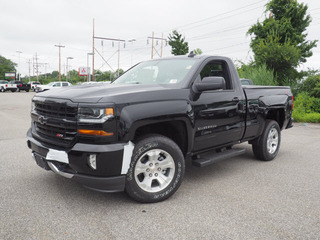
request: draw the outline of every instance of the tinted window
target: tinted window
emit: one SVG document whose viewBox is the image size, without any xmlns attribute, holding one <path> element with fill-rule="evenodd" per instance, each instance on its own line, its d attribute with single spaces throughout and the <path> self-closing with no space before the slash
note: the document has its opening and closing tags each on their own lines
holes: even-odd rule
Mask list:
<svg viewBox="0 0 320 240">
<path fill-rule="evenodd" d="M 68 86 L 68 83 L 62 83 L 62 86 Z"/>
<path fill-rule="evenodd" d="M 230 77 L 227 65 L 225 62 L 215 61 L 210 61 L 210 62 L 206 64 L 203 68 L 200 73 L 201 80 L 205 77 L 215 76 L 218 77 L 222 77 L 225 79 L 226 83 L 226 89 L 232 89 L 232 85 L 230 81 Z"/>
</svg>

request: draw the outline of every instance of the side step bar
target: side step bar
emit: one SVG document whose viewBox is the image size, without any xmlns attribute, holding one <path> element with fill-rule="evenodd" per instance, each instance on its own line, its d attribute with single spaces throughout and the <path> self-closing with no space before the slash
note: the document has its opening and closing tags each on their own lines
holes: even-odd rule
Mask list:
<svg viewBox="0 0 320 240">
<path fill-rule="evenodd" d="M 220 161 L 234 157 L 240 155 L 244 154 L 247 151 L 244 149 L 234 148 L 236 149 L 231 149 L 216 153 L 208 154 L 210 153 L 204 154 L 204 156 L 194 160 L 192 162 L 193 165 L 199 167 L 203 167 Z"/>
</svg>

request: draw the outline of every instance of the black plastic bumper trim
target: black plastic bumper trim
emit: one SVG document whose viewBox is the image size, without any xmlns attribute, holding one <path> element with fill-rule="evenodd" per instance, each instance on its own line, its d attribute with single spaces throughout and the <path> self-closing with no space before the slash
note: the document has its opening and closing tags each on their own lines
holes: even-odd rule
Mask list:
<svg viewBox="0 0 320 240">
<path fill-rule="evenodd" d="M 125 185 L 125 175 L 118 176 L 112 177 L 95 177 L 77 174 L 75 174 L 72 179 L 86 187 L 93 190 L 101 192 L 119 192 L 124 191 Z"/>
</svg>

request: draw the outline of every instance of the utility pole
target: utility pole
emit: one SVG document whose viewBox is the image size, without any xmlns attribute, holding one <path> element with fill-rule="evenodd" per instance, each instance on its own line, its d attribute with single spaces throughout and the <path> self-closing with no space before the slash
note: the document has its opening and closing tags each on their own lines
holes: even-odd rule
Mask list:
<svg viewBox="0 0 320 240">
<path fill-rule="evenodd" d="M 163 49 L 163 40 L 166 41 L 165 37 L 164 39 L 163 37 L 163 33 L 161 38 L 157 37 L 154 37 L 154 32 L 152 32 L 152 37 L 147 37 L 149 38 L 153 39 L 152 40 L 151 58 L 152 60 L 154 56 L 154 51 L 155 51 L 157 55 L 161 58 L 162 57 Z M 159 53 L 155 47 L 154 44 L 154 39 L 159 40 L 161 40 L 161 51 L 159 55 Z"/>
<path fill-rule="evenodd" d="M 95 52 L 94 41 L 95 38 L 94 33 L 94 18 L 93 20 L 93 45 L 92 54 L 93 52 L 92 59 L 93 57 L 92 64 L 92 81 L 95 81 L 94 68 L 94 56 Z"/>
<path fill-rule="evenodd" d="M 59 45 L 55 45 L 55 47 L 59 47 L 59 82 L 61 82 L 61 48 L 64 48 L 66 46 L 62 46 L 59 42 Z"/>
<path fill-rule="evenodd" d="M 132 51 L 130 51 L 131 53 L 131 67 L 133 64 L 133 55 Z M 132 39 L 127 41 L 132 43 L 132 46 L 134 41 L 135 43 L 136 39 Z"/>
<path fill-rule="evenodd" d="M 69 58 L 70 60 L 74 58 L 72 57 L 67 57 L 67 64 L 66 69 L 67 67 L 67 74 L 66 72 L 67 76 L 66 74 L 67 81 L 69 77 L 70 78 L 69 72 L 68 69 L 68 62 Z"/>
<path fill-rule="evenodd" d="M 92 55 L 92 53 L 87 53 L 87 81 L 89 82 L 90 81 L 90 77 L 89 64 L 89 55 Z"/>
<path fill-rule="evenodd" d="M 36 63 L 36 68 L 37 78 L 37 82 L 39 82 L 39 76 L 38 72 L 39 74 L 38 67 L 38 61 L 37 52 L 35 57 Z"/>
<path fill-rule="evenodd" d="M 151 54 L 151 58 L 152 60 L 154 56 L 153 52 L 154 46 L 154 32 L 152 32 L 152 49 Z"/>
<path fill-rule="evenodd" d="M 45 79 L 47 79 L 47 65 L 50 63 L 43 63 L 43 64 L 45 67 Z"/>
<path fill-rule="evenodd" d="M 163 34 L 162 32 L 161 43 L 161 57 L 162 59 L 163 47 Z"/>
<path fill-rule="evenodd" d="M 31 62 L 31 59 L 30 59 L 26 62 L 28 63 L 29 71 L 29 83 L 31 81 L 30 78 L 31 70 L 30 66 Z"/>
<path fill-rule="evenodd" d="M 15 51 L 18 53 L 19 57 L 19 68 L 18 66 L 19 72 L 19 82 L 20 80 L 21 71 L 20 62 L 20 54 L 23 52 L 19 51 Z"/>
<path fill-rule="evenodd" d="M 32 60 L 33 64 L 33 78 L 35 74 L 35 72 L 34 74 L 35 70 L 35 62 L 34 55 Z"/>
<path fill-rule="evenodd" d="M 119 71 L 120 67 L 119 69 L 120 65 L 120 42 L 118 42 L 118 78 L 120 76 Z"/>
</svg>

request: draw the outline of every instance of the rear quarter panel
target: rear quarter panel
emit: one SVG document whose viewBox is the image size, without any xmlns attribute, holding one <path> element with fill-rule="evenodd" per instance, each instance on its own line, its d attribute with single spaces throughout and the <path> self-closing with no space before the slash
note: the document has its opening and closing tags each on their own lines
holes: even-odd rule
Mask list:
<svg viewBox="0 0 320 240">
<path fill-rule="evenodd" d="M 249 140 L 261 135 L 262 131 L 264 127 L 265 121 L 268 115 L 271 111 L 275 111 L 279 114 L 278 118 L 278 122 L 281 129 L 285 129 L 291 117 L 292 111 L 291 107 L 292 105 L 292 93 L 290 87 L 274 86 L 276 87 L 266 86 L 244 86 L 243 89 L 247 98 L 246 130 L 243 140 Z"/>
</svg>

